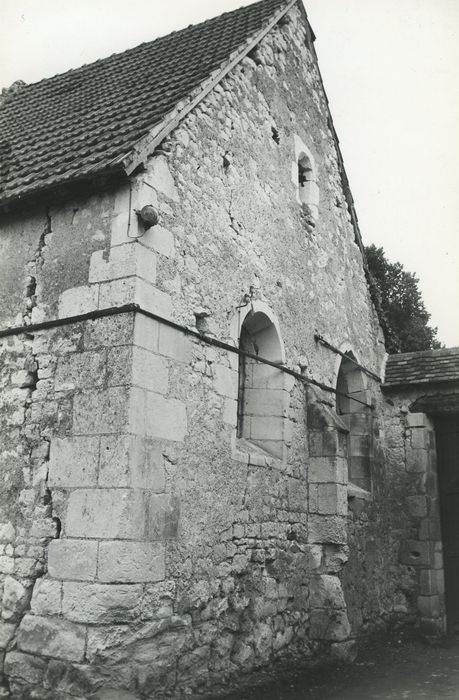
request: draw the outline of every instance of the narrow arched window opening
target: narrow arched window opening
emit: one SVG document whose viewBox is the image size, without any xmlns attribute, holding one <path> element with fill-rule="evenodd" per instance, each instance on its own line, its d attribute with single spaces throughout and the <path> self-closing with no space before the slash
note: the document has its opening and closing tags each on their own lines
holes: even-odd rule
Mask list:
<svg viewBox="0 0 459 700">
<path fill-rule="evenodd" d="M 308 183 L 312 182 L 314 178 L 313 168 L 309 157 L 302 153 L 298 161 L 298 174 L 299 196 L 302 203 L 307 204 L 309 203 L 310 187 Z"/>
<path fill-rule="evenodd" d="M 337 396 L 336 403 L 337 413 L 343 418 L 349 430 L 347 445 L 347 452 L 349 481 L 367 491 L 371 490 L 371 448 L 372 420 L 371 409 L 364 405 L 368 401 L 364 374 L 350 359 L 355 359 L 351 353 L 346 353 L 347 357 L 343 357 L 341 362 L 337 380 Z"/>
<path fill-rule="evenodd" d="M 237 436 L 250 441 L 269 453 L 279 457 L 282 457 L 285 406 L 286 396 L 283 373 L 278 369 L 241 354 L 239 358 L 239 377 L 237 411 Z M 244 319 L 239 338 L 239 348 L 251 354 L 278 363 L 282 363 L 282 346 L 276 327 L 268 316 L 262 312 L 250 312 Z"/>
</svg>

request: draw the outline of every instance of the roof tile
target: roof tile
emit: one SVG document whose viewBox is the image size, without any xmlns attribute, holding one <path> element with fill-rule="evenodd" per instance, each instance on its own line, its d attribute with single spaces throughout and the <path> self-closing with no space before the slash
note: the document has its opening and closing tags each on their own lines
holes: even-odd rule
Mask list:
<svg viewBox="0 0 459 700">
<path fill-rule="evenodd" d="M 459 381 L 459 347 L 454 347 L 419 352 L 390 355 L 387 362 L 385 376 L 384 387 L 388 387 L 415 384 L 425 384 L 450 381 Z"/>
<path fill-rule="evenodd" d="M 84 175 L 90 168 L 93 173 L 106 170 L 111 161 L 128 153 L 134 144 L 205 80 L 214 71 L 220 68 L 234 51 L 262 28 L 287 0 L 262 0 L 256 3 L 146 43 L 129 50 L 36 83 L 24 86 L 3 96 L 0 112 L 0 204 L 44 187 L 50 183 L 55 184 Z M 114 132 L 120 136 L 114 140 Z"/>
</svg>

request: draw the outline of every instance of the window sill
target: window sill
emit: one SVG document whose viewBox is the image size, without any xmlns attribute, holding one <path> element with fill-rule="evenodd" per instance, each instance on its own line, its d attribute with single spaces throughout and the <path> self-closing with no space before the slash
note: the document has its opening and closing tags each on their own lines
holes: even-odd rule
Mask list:
<svg viewBox="0 0 459 700">
<path fill-rule="evenodd" d="M 373 494 L 369 491 L 365 490 L 354 484 L 348 482 L 347 490 L 347 494 L 348 500 L 353 499 L 359 499 L 363 500 L 372 501 L 373 499 Z"/>
<path fill-rule="evenodd" d="M 257 466 L 262 466 L 273 467 L 277 464 L 281 464 L 282 460 L 279 458 L 272 455 L 259 446 L 244 438 L 236 438 L 233 444 L 232 457 L 234 460 L 245 464 L 249 464 Z"/>
</svg>

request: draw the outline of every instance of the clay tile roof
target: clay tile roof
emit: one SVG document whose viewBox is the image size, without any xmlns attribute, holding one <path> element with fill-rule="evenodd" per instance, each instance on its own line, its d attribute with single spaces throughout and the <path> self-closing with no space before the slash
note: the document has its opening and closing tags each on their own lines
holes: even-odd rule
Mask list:
<svg viewBox="0 0 459 700">
<path fill-rule="evenodd" d="M 285 5 L 286 0 L 262 0 L 256 3 L 173 33 L 137 47 L 28 86 L 16 84 L 1 97 L 0 118 L 0 204 L 38 190 L 111 169 L 114 161 L 129 153 L 136 142 L 158 123 L 183 99 L 199 86 L 211 73 L 225 64 L 232 53 L 267 24 L 275 12 Z"/>
<path fill-rule="evenodd" d="M 448 382 L 459 381 L 459 347 L 454 347 L 435 350 L 389 355 L 386 367 L 384 387 L 419 384 L 431 384 L 439 382 Z"/>
</svg>

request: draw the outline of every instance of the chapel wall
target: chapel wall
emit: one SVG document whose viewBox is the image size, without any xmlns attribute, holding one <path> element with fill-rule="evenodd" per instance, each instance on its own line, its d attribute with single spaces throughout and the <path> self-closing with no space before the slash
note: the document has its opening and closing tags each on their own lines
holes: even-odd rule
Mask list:
<svg viewBox="0 0 459 700">
<path fill-rule="evenodd" d="M 351 658 L 355 652 L 354 635 L 405 603 L 398 579 L 410 575 L 406 565 L 399 565 L 386 497 L 388 481 L 383 453 L 382 408 L 379 383 L 369 378 L 366 397 L 373 410 L 374 463 L 372 500 L 348 511 L 347 427 L 336 415 L 334 394 L 308 388 L 295 376 L 283 376 L 282 452 L 273 456 L 249 440 L 237 439 L 238 356 L 139 313 L 83 322 L 21 340 L 17 369 L 22 369 L 29 342 L 39 384 L 16 396 L 23 412 L 30 397 L 47 424 L 34 430 L 50 451 L 41 459 L 42 478 L 29 476 L 31 499 L 38 504 L 43 486 L 51 492 L 43 515 L 49 526 L 58 517 L 61 531 L 47 530 L 40 543 L 40 567 L 12 633 L 16 647 L 8 646 L 6 671 L 17 689 L 34 686 L 80 695 L 111 684 L 134 698 L 160 692 L 204 688 L 281 659 Z M 336 346 L 351 348 L 360 362 L 379 375 L 384 355 L 383 338 L 369 292 L 345 196 L 326 101 L 306 30 L 296 9 L 197 106 L 146 163 L 146 168 L 108 194 L 62 208 L 60 230 L 52 223 L 38 264 L 35 319 L 63 317 L 135 302 L 146 310 L 236 346 L 240 316 L 250 305 L 266 307 L 277 321 L 287 367 L 330 386 L 335 386 L 340 357 L 314 340 L 316 330 Z M 309 181 L 310 205 L 303 206 L 298 190 L 298 155 L 305 152 L 317 171 Z M 151 203 L 159 211 L 160 223 L 145 232 L 132 210 Z M 382 593 L 360 621 L 355 612 L 377 583 Z M 360 569 L 372 548 L 380 554 L 364 578 Z M 22 412 L 19 429 L 29 430 L 34 421 Z M 31 242 L 16 264 L 19 272 L 34 246 Z M 14 466 L 16 477 L 29 461 L 29 452 Z M 25 272 L 11 276 L 10 285 L 18 300 L 17 281 Z M 280 424 L 267 421 L 268 433 Z"/>
</svg>

